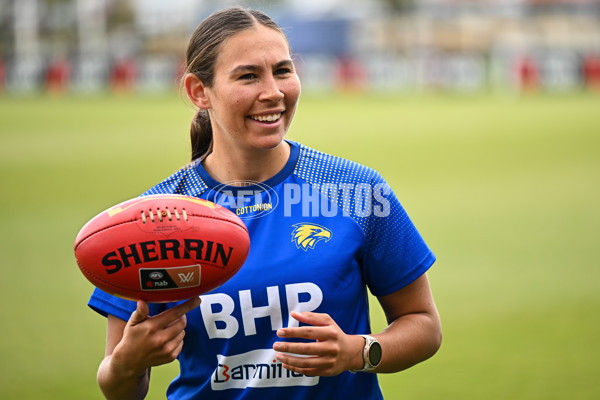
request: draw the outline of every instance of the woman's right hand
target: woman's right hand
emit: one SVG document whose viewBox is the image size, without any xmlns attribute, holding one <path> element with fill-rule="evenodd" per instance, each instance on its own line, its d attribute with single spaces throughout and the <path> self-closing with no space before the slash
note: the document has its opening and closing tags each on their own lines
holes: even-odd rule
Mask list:
<svg viewBox="0 0 600 400">
<path fill-rule="evenodd" d="M 147 302 L 140 300 L 137 304 L 137 308 L 131 316 L 124 329 L 122 338 L 112 353 L 113 362 L 131 372 L 139 371 L 141 374 L 146 368 L 172 362 L 177 358 L 182 349 L 186 323 L 186 313 L 199 306 L 200 298 L 196 297 L 150 318 Z"/>
<path fill-rule="evenodd" d="M 127 322 L 109 315 L 105 358 L 101 364 L 98 373 L 98 382 L 107 399 L 143 398 L 148 390 L 150 367 L 172 362 L 177 358 L 183 346 L 184 330 L 186 326 L 186 313 L 199 306 L 201 301 L 199 297 L 196 297 L 154 316 L 149 316 L 148 304 L 144 301 L 138 301 L 136 310 L 132 314 Z"/>
</svg>

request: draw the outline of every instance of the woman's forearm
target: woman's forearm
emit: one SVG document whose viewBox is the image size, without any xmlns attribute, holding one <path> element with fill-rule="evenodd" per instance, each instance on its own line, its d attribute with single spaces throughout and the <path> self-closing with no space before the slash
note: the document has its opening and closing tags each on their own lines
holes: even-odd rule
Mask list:
<svg viewBox="0 0 600 400">
<path fill-rule="evenodd" d="M 148 391 L 150 374 L 150 367 L 143 372 L 128 370 L 124 368 L 120 368 L 113 362 L 112 355 L 107 355 L 99 366 L 97 377 L 97 381 L 104 395 L 107 400 L 122 400 L 129 399 L 133 400 L 144 399 Z"/>
<path fill-rule="evenodd" d="M 382 333 L 371 335 L 377 338 L 382 347 L 382 360 L 375 372 L 382 373 L 392 373 L 407 369 L 429 358 L 435 354 L 441 345 L 441 329 L 438 316 L 425 313 L 418 313 L 414 314 L 407 314 L 393 321 Z"/>
</svg>

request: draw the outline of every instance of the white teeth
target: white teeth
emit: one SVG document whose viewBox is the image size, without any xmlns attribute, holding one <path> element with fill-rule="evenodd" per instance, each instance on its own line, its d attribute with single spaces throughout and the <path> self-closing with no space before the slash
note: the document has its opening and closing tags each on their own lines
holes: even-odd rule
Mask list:
<svg viewBox="0 0 600 400">
<path fill-rule="evenodd" d="M 260 122 L 273 122 L 277 120 L 281 117 L 282 113 L 278 113 L 277 114 L 258 116 L 251 116 L 251 118 Z"/>
</svg>

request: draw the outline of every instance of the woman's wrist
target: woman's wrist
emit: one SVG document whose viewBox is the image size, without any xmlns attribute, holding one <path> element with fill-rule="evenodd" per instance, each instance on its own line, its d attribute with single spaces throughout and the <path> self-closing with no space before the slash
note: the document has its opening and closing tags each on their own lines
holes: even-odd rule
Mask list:
<svg viewBox="0 0 600 400">
<path fill-rule="evenodd" d="M 118 377 L 123 380 L 140 380 L 144 378 L 147 374 L 148 367 L 140 367 L 130 363 L 122 362 L 118 354 L 113 353 L 108 361 L 110 373 L 114 376 Z"/>
<path fill-rule="evenodd" d="M 353 339 L 352 351 L 350 359 L 350 364 L 347 369 L 351 371 L 355 371 L 363 369 L 364 365 L 363 351 L 365 343 L 365 339 L 360 335 L 350 335 Z"/>
</svg>

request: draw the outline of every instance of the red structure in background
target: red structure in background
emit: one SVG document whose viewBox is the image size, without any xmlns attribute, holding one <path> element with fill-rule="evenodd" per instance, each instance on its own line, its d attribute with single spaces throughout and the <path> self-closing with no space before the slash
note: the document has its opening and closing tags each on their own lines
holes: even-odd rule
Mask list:
<svg viewBox="0 0 600 400">
<path fill-rule="evenodd" d="M 114 63 L 110 72 L 110 86 L 113 91 L 119 93 L 126 93 L 130 92 L 134 89 L 137 79 L 138 71 L 136 63 L 133 59 L 123 59 Z"/>
<path fill-rule="evenodd" d="M 600 90 L 600 56 L 596 55 L 589 55 L 584 59 L 582 67 L 583 77 L 585 85 L 588 89 L 596 90 Z"/>
<path fill-rule="evenodd" d="M 538 65 L 532 58 L 525 56 L 518 61 L 517 68 L 517 74 L 519 86 L 520 90 L 526 92 L 530 91 L 534 91 L 538 89 L 540 84 L 539 67 Z"/>
<path fill-rule="evenodd" d="M 71 67 L 69 61 L 63 58 L 52 61 L 48 66 L 45 75 L 45 87 L 48 92 L 54 94 L 63 94 L 67 89 L 69 84 L 71 73 Z"/>
<path fill-rule="evenodd" d="M 358 61 L 351 57 L 347 56 L 348 57 L 340 57 L 337 61 L 335 67 L 335 75 L 336 85 L 338 89 L 347 90 L 363 90 L 366 86 L 366 72 L 364 66 Z"/>
</svg>

